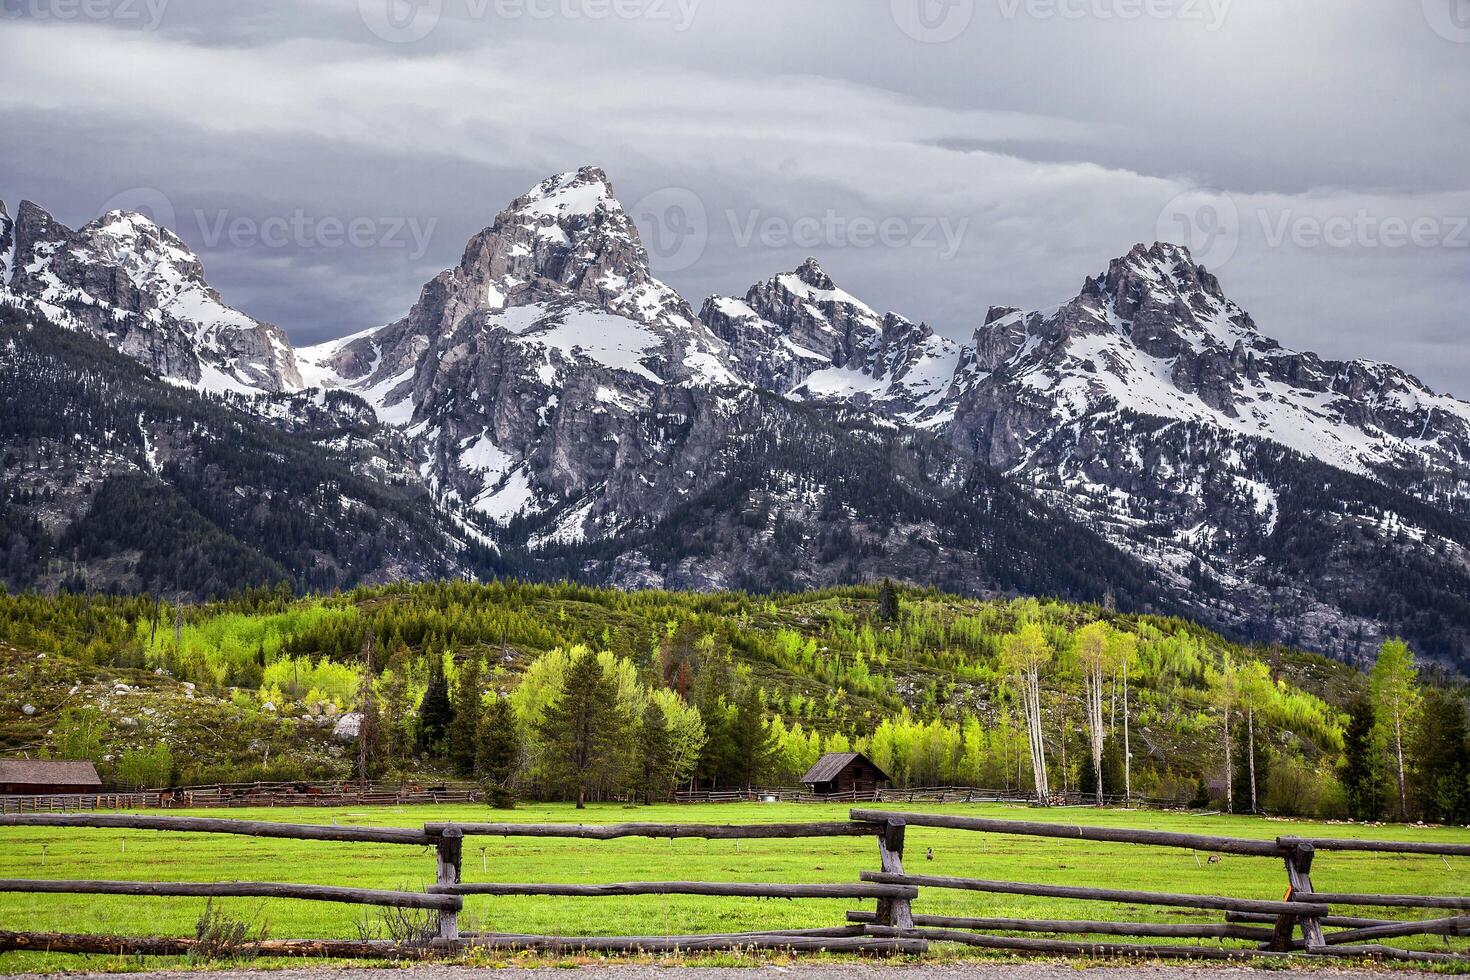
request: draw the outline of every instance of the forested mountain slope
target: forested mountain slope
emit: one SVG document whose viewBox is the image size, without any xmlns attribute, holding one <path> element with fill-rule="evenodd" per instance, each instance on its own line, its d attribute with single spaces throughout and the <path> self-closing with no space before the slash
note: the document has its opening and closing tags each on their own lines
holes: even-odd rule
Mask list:
<svg viewBox="0 0 1470 980">
<path fill-rule="evenodd" d="M 1120 660 L 1108 662 L 1105 791 L 1122 793 L 1122 725 L 1130 725 L 1132 792 L 1140 796 L 1193 799 L 1202 780 L 1224 775 L 1224 712 L 1231 712 L 1236 781 L 1241 780 L 1246 710 L 1251 712 L 1261 798 L 1280 811 L 1345 813 L 1342 759 L 1349 707 L 1367 690 L 1366 677 L 1331 661 L 1277 647 L 1243 648 L 1182 619 L 1123 615 L 1100 608 L 1029 600 L 981 602 L 928 591 L 855 588 L 788 594 L 626 592 L 507 583 L 398 585 L 303 601 L 266 589 L 207 606 L 175 607 L 143 598 L 0 596 L 0 654 L 7 682 L 0 708 L 0 751 L 93 755 L 116 780 L 125 754 L 155 782 L 350 776 L 358 762 L 357 732 L 373 731 L 369 775 L 475 772 L 476 760 L 454 749 L 484 736 L 482 715 L 505 694 L 521 739 L 514 780 L 518 793 L 555 796 L 561 784 L 543 771 L 545 719 L 580 651 L 600 653 L 622 722 L 635 724 L 656 703 L 661 725 L 699 743 L 678 778 L 712 784 L 794 782 L 820 751 L 859 747 L 873 755 L 902 785 L 965 784 L 1030 791 L 1026 738 L 1010 649 L 1017 632 L 1036 627 L 1049 655 L 1042 669 L 1042 728 L 1054 790 L 1095 787 L 1082 701 L 1089 636 L 1127 652 L 1126 686 Z M 614 766 L 596 791 L 616 794 L 629 784 Z M 200 735 L 206 720 L 219 738 Z M 361 729 L 365 706 L 374 721 Z"/>
</svg>

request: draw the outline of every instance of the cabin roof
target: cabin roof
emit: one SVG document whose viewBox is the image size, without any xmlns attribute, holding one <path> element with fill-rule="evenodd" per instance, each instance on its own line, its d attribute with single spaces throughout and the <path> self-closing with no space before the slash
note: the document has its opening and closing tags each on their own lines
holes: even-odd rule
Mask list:
<svg viewBox="0 0 1470 980">
<path fill-rule="evenodd" d="M 827 753 L 820 758 L 799 781 L 804 784 L 828 782 L 834 779 L 854 761 L 861 759 L 877 771 L 881 780 L 891 781 L 890 777 L 863 754 L 858 752 L 846 752 L 844 753 Z"/>
<path fill-rule="evenodd" d="M 93 763 L 85 761 L 57 760 L 0 760 L 0 784 L 46 786 L 91 786 L 100 787 L 102 783 Z"/>
</svg>

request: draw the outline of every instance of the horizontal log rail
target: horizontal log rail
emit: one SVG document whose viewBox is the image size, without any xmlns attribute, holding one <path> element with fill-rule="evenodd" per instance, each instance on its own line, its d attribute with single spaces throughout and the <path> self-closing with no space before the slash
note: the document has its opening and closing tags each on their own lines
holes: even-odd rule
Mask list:
<svg viewBox="0 0 1470 980">
<path fill-rule="evenodd" d="M 1331 945 L 1348 944 L 1390 938 L 1419 935 L 1464 936 L 1470 935 L 1470 917 L 1458 916 L 1427 920 L 1409 921 L 1371 926 L 1332 933 L 1326 936 L 1326 944 Z"/>
<path fill-rule="evenodd" d="M 618 937 L 575 937 L 483 934 L 460 939 L 460 946 L 507 951 L 532 951 L 556 953 L 595 952 L 635 954 L 646 953 L 680 953 L 722 950 L 752 950 L 896 954 L 919 954 L 927 951 L 928 943 L 923 937 L 881 937 L 864 934 L 859 936 L 828 936 L 773 932 L 711 935 Z"/>
<path fill-rule="evenodd" d="M 161 937 L 126 937 L 65 933 L 0 931 L 0 951 L 26 951 L 46 953 L 173 956 L 188 955 L 198 947 L 198 940 L 191 938 Z M 306 957 L 341 959 L 420 959 L 430 952 L 421 946 L 382 940 L 266 940 L 241 944 L 240 953 L 257 956 Z"/>
<path fill-rule="evenodd" d="M 1281 959 L 1290 954 L 1263 950 L 1219 947 L 1152 945 L 997 936 L 942 929 L 905 929 L 883 926 L 870 926 L 867 931 L 874 936 L 949 942 L 984 948 L 1040 954 L 1127 958 L 1244 960 L 1261 958 Z"/>
<path fill-rule="evenodd" d="M 437 894 L 460 895 L 604 897 L 643 895 L 680 895 L 773 898 L 917 898 L 918 888 L 910 886 L 864 883 L 809 884 L 661 881 L 584 884 L 568 883 L 464 883 L 430 887 L 429 892 Z"/>
<path fill-rule="evenodd" d="M 425 832 L 432 835 L 439 834 L 453 825 L 466 836 L 566 838 L 589 840 L 610 840 L 629 837 L 728 839 L 799 838 L 854 836 L 873 836 L 882 832 L 883 824 L 844 821 L 834 822 L 751 824 L 741 825 L 632 823 L 607 825 L 486 823 L 426 823 Z"/>
<path fill-rule="evenodd" d="M 1284 852 L 1281 845 L 1273 841 L 1147 830 L 1079 826 L 950 815 L 852 809 L 849 816 L 855 821 L 880 822 L 897 818 L 908 826 L 968 830 L 990 833 L 1103 842 L 1176 847 L 1202 851 L 1264 857 L 1281 857 Z"/>
<path fill-rule="evenodd" d="M 1470 896 L 1429 896 L 1385 894 L 1326 893 L 1313 892 L 1294 895 L 1299 901 L 1314 902 L 1330 905 L 1343 905 L 1381 907 L 1435 908 L 1470 910 Z"/>
<path fill-rule="evenodd" d="M 215 818 L 156 816 L 124 814 L 21 814 L 0 816 L 0 827 L 60 827 L 165 831 L 222 834 L 301 840 L 429 845 L 435 843 L 436 835 L 410 828 L 383 828 L 281 823 Z"/>
<path fill-rule="evenodd" d="M 0 892 L 35 894 L 104 894 L 169 897 L 261 897 L 452 911 L 462 908 L 462 900 L 457 895 L 408 892 L 274 882 L 158 882 L 93 880 L 0 879 Z"/>
<path fill-rule="evenodd" d="M 1058 934 L 1115 935 L 1155 938 L 1229 938 L 1267 942 L 1273 937 L 1273 930 L 1229 923 L 1150 923 L 1078 920 L 1043 920 L 1012 918 L 984 918 L 926 915 L 915 914 L 912 918 L 915 926 L 976 931 L 1019 932 Z M 848 911 L 847 921 L 858 923 L 877 923 L 876 913 L 861 911 Z"/>
<path fill-rule="evenodd" d="M 1300 901 L 1280 901 L 1245 899 L 1221 896 L 1166 893 L 988 880 L 941 876 L 892 874 L 880 872 L 861 872 L 863 881 L 978 891 L 993 893 L 1199 909 L 1258 912 L 1317 917 L 1328 913 L 1327 904 Z"/>
<path fill-rule="evenodd" d="M 1342 838 L 1314 838 L 1278 837 L 1278 842 L 1287 847 L 1303 844 L 1311 846 L 1317 851 L 1376 852 L 1446 856 L 1470 856 L 1470 844 L 1460 843 L 1413 841 L 1394 841 Z"/>
</svg>

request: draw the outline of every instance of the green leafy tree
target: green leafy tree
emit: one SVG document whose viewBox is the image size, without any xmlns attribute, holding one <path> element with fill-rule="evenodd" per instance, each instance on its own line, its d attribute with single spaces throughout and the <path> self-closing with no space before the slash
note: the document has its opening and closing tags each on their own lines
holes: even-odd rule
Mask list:
<svg viewBox="0 0 1470 980">
<path fill-rule="evenodd" d="M 1275 687 L 1266 664 L 1258 661 L 1250 661 L 1239 670 L 1239 684 L 1240 704 L 1246 716 L 1245 741 L 1247 789 L 1251 813 L 1260 813 L 1258 787 L 1264 783 L 1266 776 L 1264 771 L 1260 771 L 1264 758 L 1263 753 L 1258 753 L 1256 736 L 1257 716 L 1259 712 L 1271 706 L 1275 692 Z"/>
<path fill-rule="evenodd" d="M 89 706 L 64 708 L 53 730 L 53 739 L 58 757 L 62 759 L 101 762 L 105 753 L 102 741 L 108 730 L 106 719 L 97 708 Z"/>
<path fill-rule="evenodd" d="M 1033 622 L 1024 622 L 1016 632 L 1005 636 L 1002 642 L 1002 665 L 1011 676 L 1022 697 L 1023 710 L 1027 723 L 1034 787 L 1038 804 L 1045 806 L 1050 804 L 1050 791 L 1042 729 L 1040 683 L 1041 674 L 1053 658 L 1053 650 L 1042 629 Z"/>
<path fill-rule="evenodd" d="M 1420 700 L 1414 656 L 1404 641 L 1395 639 L 1383 642 L 1370 675 L 1376 723 L 1375 742 L 1388 759 L 1397 793 L 1397 816 L 1401 819 L 1409 819 L 1406 746 L 1419 710 Z"/>
<path fill-rule="evenodd" d="M 562 793 L 575 796 L 577 808 L 584 809 L 589 788 L 600 778 L 615 777 L 626 741 L 627 720 L 623 718 L 617 700 L 617 687 L 605 673 L 595 653 L 583 652 L 573 660 L 567 672 L 563 689 L 556 701 L 547 707 L 539 728 L 544 754 L 544 766 L 553 788 Z"/>
</svg>

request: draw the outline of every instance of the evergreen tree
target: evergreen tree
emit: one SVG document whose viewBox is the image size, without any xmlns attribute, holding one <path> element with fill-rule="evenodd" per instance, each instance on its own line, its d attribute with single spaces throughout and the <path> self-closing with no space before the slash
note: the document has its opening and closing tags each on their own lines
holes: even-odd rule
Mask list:
<svg viewBox="0 0 1470 980">
<path fill-rule="evenodd" d="M 731 774 L 738 784 L 748 787 L 756 785 L 768 770 L 775 748 L 766 720 L 759 689 L 753 682 L 747 682 L 737 703 L 730 735 L 733 757 Z"/>
<path fill-rule="evenodd" d="M 510 698 L 496 695 L 485 709 L 477 730 L 478 740 L 474 772 L 485 788 L 486 799 L 495 807 L 506 808 L 514 803 L 509 787 L 519 768 L 521 756 L 521 737 L 517 719 Z"/>
<path fill-rule="evenodd" d="M 1373 745 L 1374 716 L 1372 703 L 1366 698 L 1359 697 L 1349 708 L 1349 721 L 1344 734 L 1344 758 L 1342 772 L 1342 782 L 1346 792 L 1349 815 L 1358 820 L 1378 820 L 1382 814 L 1382 798 L 1375 772 Z"/>
<path fill-rule="evenodd" d="M 891 580 L 884 579 L 879 588 L 877 614 L 879 619 L 884 622 L 891 623 L 896 622 L 899 618 L 900 609 L 897 589 Z"/>
<path fill-rule="evenodd" d="M 459 775 L 470 776 L 474 774 L 479 742 L 478 730 L 483 709 L 481 660 L 478 655 L 471 655 L 460 667 L 453 702 L 453 717 L 448 730 L 448 745 L 450 761 Z"/>
<path fill-rule="evenodd" d="M 620 753 L 626 742 L 626 722 L 618 705 L 616 685 L 605 674 L 595 653 L 584 652 L 570 663 L 561 695 L 547 709 L 538 731 L 544 746 L 546 767 L 553 789 L 576 798 L 578 810 L 584 808 L 588 790 L 599 775 L 606 779 L 618 766 Z"/>
<path fill-rule="evenodd" d="M 443 673 L 442 662 L 438 655 L 429 655 L 430 676 L 428 685 L 419 705 L 417 739 L 419 749 L 432 755 L 442 755 L 445 738 L 454 715 L 447 682 Z"/>
<path fill-rule="evenodd" d="M 716 787 L 738 779 L 733 773 L 737 753 L 733 740 L 733 728 L 730 703 L 733 699 L 733 682 L 730 664 L 725 658 L 713 655 L 704 660 L 694 682 L 693 700 L 705 729 L 706 739 L 701 749 L 697 770 L 698 775 Z"/>
<path fill-rule="evenodd" d="M 641 720 L 638 736 L 637 788 L 646 804 L 667 799 L 673 782 L 672 748 L 666 715 L 656 701 L 650 700 Z"/>
<path fill-rule="evenodd" d="M 1470 735 L 1467 731 L 1466 706 L 1456 697 L 1431 686 L 1425 691 L 1414 755 L 1419 810 L 1425 820 L 1432 822 L 1462 824 L 1470 822 Z"/>
</svg>

